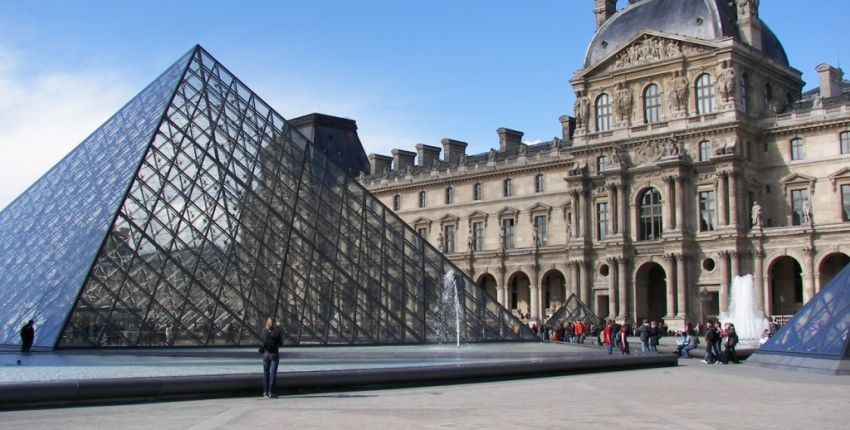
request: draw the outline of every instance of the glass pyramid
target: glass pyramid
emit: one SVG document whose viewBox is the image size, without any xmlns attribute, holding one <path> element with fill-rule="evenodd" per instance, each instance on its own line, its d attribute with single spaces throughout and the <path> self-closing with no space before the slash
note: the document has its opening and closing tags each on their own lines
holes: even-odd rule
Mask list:
<svg viewBox="0 0 850 430">
<path fill-rule="evenodd" d="M 16 345 L 20 328 L 30 317 L 37 322 L 36 347 L 131 347 L 256 345 L 260 328 L 268 316 L 279 317 L 288 344 L 398 344 L 446 342 L 446 332 L 459 332 L 463 341 L 532 340 L 532 333 L 367 191 L 322 154 L 328 152 L 310 142 L 198 45 L 170 68 L 0 214 L 0 344 Z M 443 310 L 445 278 L 451 280 L 460 305 L 460 318 L 448 317 Z"/>
<path fill-rule="evenodd" d="M 771 337 L 769 341 L 758 350 L 759 353 L 770 353 L 800 355 L 831 359 L 850 359 L 850 343 L 847 338 L 850 331 L 850 265 L 848 265 L 824 288 L 803 307 L 793 318 Z"/>
<path fill-rule="evenodd" d="M 544 326 L 553 329 L 561 328 L 565 322 L 573 322 L 581 320 L 589 327 L 592 323 L 598 327 L 602 328 L 602 319 L 595 315 L 589 307 L 580 300 L 576 294 L 571 294 L 569 298 L 545 321 Z"/>
</svg>

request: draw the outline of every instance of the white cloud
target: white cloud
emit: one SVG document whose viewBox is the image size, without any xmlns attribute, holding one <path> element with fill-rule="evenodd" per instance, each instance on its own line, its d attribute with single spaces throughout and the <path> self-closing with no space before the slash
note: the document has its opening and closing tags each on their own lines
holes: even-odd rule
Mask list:
<svg viewBox="0 0 850 430">
<path fill-rule="evenodd" d="M 133 95 L 132 84 L 122 81 L 120 74 L 104 70 L 85 70 L 73 73 L 48 72 L 25 75 L 22 71 L 24 64 L 13 52 L 0 46 L 0 133 L 0 209 L 4 208 L 102 123 Z"/>
</svg>

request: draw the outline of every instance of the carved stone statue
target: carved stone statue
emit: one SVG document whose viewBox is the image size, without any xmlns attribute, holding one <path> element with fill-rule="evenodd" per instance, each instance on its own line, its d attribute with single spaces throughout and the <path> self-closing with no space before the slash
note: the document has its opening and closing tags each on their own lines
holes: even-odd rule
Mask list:
<svg viewBox="0 0 850 430">
<path fill-rule="evenodd" d="M 763 225 L 762 212 L 762 208 L 758 201 L 754 201 L 751 212 L 751 218 L 753 228 L 761 229 Z"/>
<path fill-rule="evenodd" d="M 686 77 L 682 76 L 679 71 L 674 71 L 674 75 L 671 81 L 669 97 L 669 106 L 671 110 L 678 111 L 684 110 L 687 108 L 689 92 L 689 83 Z"/>
<path fill-rule="evenodd" d="M 519 148 L 518 149 L 518 153 L 520 156 L 524 156 L 528 154 L 527 153 L 528 149 L 526 144 L 520 144 Z"/>
<path fill-rule="evenodd" d="M 679 140 L 675 136 L 671 136 L 665 143 L 664 147 L 662 151 L 662 157 L 666 158 L 669 157 L 682 157 L 681 148 Z"/>
<path fill-rule="evenodd" d="M 440 163 L 438 159 L 436 158 L 435 158 L 432 163 L 432 170 L 438 170 L 440 166 Z"/>
<path fill-rule="evenodd" d="M 471 227 L 469 230 L 467 241 L 467 248 L 471 254 L 475 251 L 475 245 L 473 232 Z"/>
<path fill-rule="evenodd" d="M 458 159 L 458 164 L 459 166 L 463 166 L 466 165 L 467 161 L 467 157 L 466 154 L 461 154 Z"/>
<path fill-rule="evenodd" d="M 442 233 L 440 232 L 437 237 L 437 247 L 440 252 L 445 252 L 444 243 L 444 238 Z"/>
<path fill-rule="evenodd" d="M 500 228 L 499 239 L 499 249 L 500 251 L 504 251 L 506 247 L 506 242 L 505 244 L 506 238 L 506 233 L 504 228 Z"/>
<path fill-rule="evenodd" d="M 495 162 L 496 156 L 496 150 L 491 148 L 491 149 L 488 154 L 488 162 Z"/>
<path fill-rule="evenodd" d="M 737 0 L 739 11 L 738 15 L 740 19 L 741 18 L 749 17 L 758 18 L 759 0 Z"/>
<path fill-rule="evenodd" d="M 620 83 L 615 94 L 615 109 L 619 119 L 622 121 L 626 121 L 630 120 L 632 114 L 633 98 L 631 91 L 627 88 L 626 88 L 624 83 Z"/>
<path fill-rule="evenodd" d="M 532 230 L 532 244 L 534 248 L 539 248 L 540 244 L 540 240 L 539 235 L 538 226 L 535 224 Z"/>
<path fill-rule="evenodd" d="M 733 66 L 725 61 L 722 61 L 722 70 L 719 75 L 717 81 L 720 94 L 724 102 L 728 102 L 730 99 L 735 97 L 736 83 L 736 73 Z"/>
<path fill-rule="evenodd" d="M 809 200 L 804 200 L 802 204 L 801 213 L 801 225 L 812 225 L 812 208 Z"/>
<path fill-rule="evenodd" d="M 574 105 L 574 111 L 576 118 L 577 127 L 586 128 L 588 124 L 589 119 L 590 105 L 590 101 L 588 97 L 584 96 L 581 91 L 576 91 L 576 101 Z"/>
</svg>

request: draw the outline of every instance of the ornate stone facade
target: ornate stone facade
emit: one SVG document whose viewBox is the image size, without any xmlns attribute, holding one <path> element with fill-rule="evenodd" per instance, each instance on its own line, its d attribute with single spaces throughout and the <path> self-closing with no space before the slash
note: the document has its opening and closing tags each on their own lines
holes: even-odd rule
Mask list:
<svg viewBox="0 0 850 430">
<path fill-rule="evenodd" d="M 499 149 L 431 165 L 420 165 L 407 172 L 391 171 L 387 179 L 369 175 L 361 181 L 398 214 L 434 242 L 447 233 L 470 238 L 446 252 L 503 305 L 531 321 L 541 321 L 573 292 L 601 316 L 621 319 L 662 318 L 672 327 L 728 311 L 730 286 L 735 275 L 754 274 L 760 308 L 770 315 L 789 315 L 801 307 L 850 260 L 850 128 L 850 88 L 835 68 L 821 64 L 821 89 L 802 94 L 801 73 L 781 60 L 785 54 L 765 53 L 754 35 L 764 28 L 758 17 L 758 1 L 718 5 L 718 16 L 732 16 L 744 36 L 704 38 L 640 29 L 605 57 L 589 52 L 587 65 L 570 80 L 576 93 L 575 118 L 562 117 L 563 134 L 547 143 L 525 146 L 500 131 Z M 598 30 L 610 32 L 640 7 L 652 7 L 663 0 L 643 0 L 614 13 L 600 6 L 596 19 L 616 20 Z M 452 230 L 439 222 L 447 217 L 457 220 Z M 597 120 L 602 113 L 617 119 L 608 124 Z M 451 186 L 455 197 L 450 203 L 442 197 Z M 599 107 L 600 100 L 610 100 L 608 113 Z M 428 195 L 427 204 L 421 205 L 422 192 Z"/>
</svg>

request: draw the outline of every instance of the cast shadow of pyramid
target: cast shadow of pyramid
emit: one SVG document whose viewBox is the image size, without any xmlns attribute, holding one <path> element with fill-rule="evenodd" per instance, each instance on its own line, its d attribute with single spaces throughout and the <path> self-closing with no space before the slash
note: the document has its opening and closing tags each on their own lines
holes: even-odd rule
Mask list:
<svg viewBox="0 0 850 430">
<path fill-rule="evenodd" d="M 460 331 L 463 342 L 532 340 L 531 332 L 352 178 L 198 45 L 194 47 L 1 213 L 0 217 L 0 344 L 14 345 L 22 322 L 34 317 L 38 326 L 36 347 L 128 347 L 256 345 L 260 328 L 268 315 L 279 317 L 288 344 L 340 345 L 437 343 L 447 341 L 445 332 L 455 333 L 454 320 L 439 310 L 441 281 L 450 270 L 456 274 L 461 306 Z"/>
</svg>

